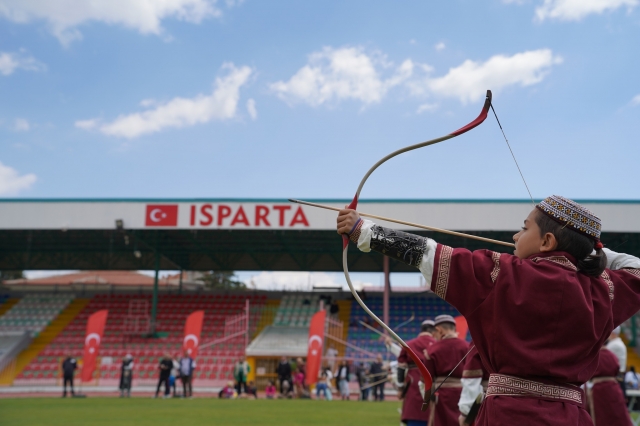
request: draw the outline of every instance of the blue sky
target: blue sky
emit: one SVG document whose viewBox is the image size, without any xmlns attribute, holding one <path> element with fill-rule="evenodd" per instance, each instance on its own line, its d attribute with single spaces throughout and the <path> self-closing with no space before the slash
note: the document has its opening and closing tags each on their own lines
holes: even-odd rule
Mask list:
<svg viewBox="0 0 640 426">
<path fill-rule="evenodd" d="M 638 119 L 640 115 L 640 0 L 452 0 L 447 2 L 331 1 L 113 0 L 0 0 L 0 197 L 155 197 L 350 198 L 367 167 L 394 149 L 451 132 L 476 117 L 486 89 L 493 89 L 495 106 L 535 198 L 555 193 L 582 199 L 638 199 Z M 377 171 L 363 191 L 363 198 L 527 198 L 526 192 L 493 117 L 462 137 L 394 159 Z"/>
<path fill-rule="evenodd" d="M 94 1 L 91 5 L 81 0 L 0 0 L 0 197 L 350 197 L 367 167 L 391 150 L 453 131 L 477 116 L 485 89 L 494 90 L 494 104 L 535 197 L 556 193 L 578 198 L 638 198 L 637 123 L 640 112 L 639 0 L 571 0 L 407 2 L 326 1 L 322 2 L 172 0 L 160 3 L 148 0 Z M 493 118 L 463 137 L 392 160 L 374 175 L 362 196 L 384 198 L 526 198 L 526 193 Z"/>
</svg>

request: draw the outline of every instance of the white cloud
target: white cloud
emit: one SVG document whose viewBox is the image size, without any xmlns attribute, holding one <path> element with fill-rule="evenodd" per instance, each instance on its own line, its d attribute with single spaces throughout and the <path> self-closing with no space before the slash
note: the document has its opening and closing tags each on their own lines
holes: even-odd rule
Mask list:
<svg viewBox="0 0 640 426">
<path fill-rule="evenodd" d="M 0 74 L 7 76 L 10 75 L 19 69 L 30 71 L 41 71 L 45 69 L 44 65 L 31 56 L 27 55 L 23 49 L 18 52 L 0 52 Z"/>
<path fill-rule="evenodd" d="M 311 54 L 306 65 L 300 69 L 287 81 L 280 81 L 270 85 L 271 89 L 282 99 L 289 102 L 303 102 L 313 106 L 343 100 L 357 100 L 366 105 L 380 102 L 390 89 L 401 84 L 412 76 L 414 64 L 411 60 L 407 60 L 397 67 L 387 61 L 385 57 L 378 53 L 366 54 L 363 48 L 357 47 L 336 48 L 326 47 L 322 50 Z M 390 70 L 392 74 L 386 78 L 381 75 Z"/>
<path fill-rule="evenodd" d="M 107 135 L 128 138 L 135 138 L 145 134 L 158 132 L 167 128 L 180 128 L 208 122 L 212 120 L 224 120 L 231 119 L 236 116 L 240 93 L 240 88 L 247 83 L 252 73 L 252 69 L 246 66 L 238 68 L 228 62 L 222 66 L 227 72 L 226 76 L 216 78 L 213 92 L 209 95 L 200 94 L 193 98 L 185 98 L 177 97 L 163 104 L 158 104 L 152 109 L 141 112 L 120 116 L 110 123 L 100 124 L 98 119 L 76 121 L 74 126 L 84 129 L 96 128 L 102 133 Z"/>
<path fill-rule="evenodd" d="M 544 0 L 544 3 L 536 9 L 536 18 L 541 21 L 548 19 L 554 19 L 568 21 L 578 21 L 591 14 L 600 14 L 623 7 L 627 7 L 630 11 L 640 3 L 640 0 Z"/>
<path fill-rule="evenodd" d="M 437 51 L 441 51 L 445 49 L 446 47 L 445 43 L 443 42 L 439 42 L 434 46 Z"/>
<path fill-rule="evenodd" d="M 14 195 L 20 192 L 20 191 L 28 189 L 36 182 L 37 178 L 35 174 L 28 174 L 20 176 L 16 170 L 8 166 L 3 165 L 0 161 L 0 195 Z"/>
<path fill-rule="evenodd" d="M 21 118 L 17 118 L 14 123 L 14 130 L 17 131 L 27 131 L 30 129 L 30 125 L 28 121 L 28 120 Z"/>
<path fill-rule="evenodd" d="M 487 89 L 498 91 L 506 87 L 515 85 L 528 86 L 538 83 L 543 80 L 553 65 L 562 63 L 562 57 L 555 55 L 548 48 L 539 50 L 522 52 L 512 56 L 496 55 L 483 62 L 467 60 L 457 67 L 450 69 L 446 75 L 436 78 L 429 77 L 411 85 L 412 92 L 417 95 L 424 94 L 430 94 L 442 97 L 456 97 L 463 103 L 473 102 L 483 98 Z"/>
<path fill-rule="evenodd" d="M 257 119 L 257 114 L 256 103 L 254 99 L 249 99 L 247 102 L 246 107 L 248 112 L 250 116 L 253 120 Z"/>
<path fill-rule="evenodd" d="M 86 120 L 79 120 L 75 122 L 75 127 L 86 130 L 94 129 L 99 123 L 99 119 L 90 119 Z"/>
<path fill-rule="evenodd" d="M 45 21 L 51 31 L 64 45 L 83 37 L 77 27 L 92 21 L 97 21 L 112 25 L 119 25 L 136 30 L 143 34 L 153 34 L 157 35 L 163 33 L 162 21 L 167 18 L 174 18 L 193 23 L 198 23 L 207 18 L 220 16 L 223 12 L 216 6 L 217 0 L 60 0 L 0 0 L 0 15 L 14 22 L 21 23 L 27 23 L 35 21 Z M 240 1 L 226 1 L 228 8 L 242 2 Z"/>
<path fill-rule="evenodd" d="M 244 280 L 248 287 L 263 290 L 309 291 L 314 287 L 337 287 L 348 288 L 346 283 L 342 274 L 333 274 L 321 272 L 271 272 L 263 271 L 258 274 Z M 373 286 L 372 283 L 355 280 L 353 282 L 355 289 L 360 290 L 364 287 Z"/>
<path fill-rule="evenodd" d="M 417 114 L 421 114 L 425 112 L 431 112 L 436 110 L 439 106 L 438 104 L 426 103 L 419 106 L 416 112 Z"/>
<path fill-rule="evenodd" d="M 631 101 L 631 105 L 636 106 L 636 105 L 640 105 L 640 94 L 637 94 Z"/>
</svg>

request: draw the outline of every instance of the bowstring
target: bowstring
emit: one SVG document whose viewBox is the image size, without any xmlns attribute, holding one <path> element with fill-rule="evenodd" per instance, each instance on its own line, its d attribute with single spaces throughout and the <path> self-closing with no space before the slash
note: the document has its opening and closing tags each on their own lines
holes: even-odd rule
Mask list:
<svg viewBox="0 0 640 426">
<path fill-rule="evenodd" d="M 490 106 L 493 112 L 507 145 L 509 150 L 516 165 L 523 182 L 530 197 L 531 201 L 535 208 L 535 202 L 533 198 L 530 190 L 523 174 L 508 140 L 494 108 L 493 103 L 491 103 Z"/>
</svg>

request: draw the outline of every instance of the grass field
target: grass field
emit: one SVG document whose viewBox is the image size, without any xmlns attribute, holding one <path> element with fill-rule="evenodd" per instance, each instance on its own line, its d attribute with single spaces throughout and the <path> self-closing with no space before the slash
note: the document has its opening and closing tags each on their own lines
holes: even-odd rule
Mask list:
<svg viewBox="0 0 640 426">
<path fill-rule="evenodd" d="M 187 426 L 212 425 L 291 426 L 296 425 L 317 426 L 399 425 L 398 402 L 357 402 L 294 400 L 234 400 L 200 399 L 187 400 L 177 399 L 148 399 L 138 398 L 126 399 L 93 397 L 84 399 L 31 398 L 9 399 L 0 399 L 0 426 L 67 426 L 72 425 L 103 426 L 140 426 L 183 425 Z"/>
</svg>

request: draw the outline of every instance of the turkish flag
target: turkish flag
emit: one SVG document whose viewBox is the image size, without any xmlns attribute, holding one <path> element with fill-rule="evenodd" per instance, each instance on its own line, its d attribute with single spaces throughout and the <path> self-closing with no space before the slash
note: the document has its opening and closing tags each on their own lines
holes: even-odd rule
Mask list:
<svg viewBox="0 0 640 426">
<path fill-rule="evenodd" d="M 458 337 L 463 340 L 466 340 L 466 336 L 468 331 L 468 327 L 467 320 L 463 317 L 465 316 L 457 316 L 453 319 L 455 319 L 456 325 L 456 330 L 458 334 Z"/>
<path fill-rule="evenodd" d="M 178 205 L 146 205 L 146 213 L 145 226 L 152 226 L 156 227 L 165 226 L 177 226 L 178 216 Z"/>
<path fill-rule="evenodd" d="M 310 325 L 309 332 L 308 348 L 306 370 L 306 376 L 305 381 L 308 386 L 317 382 L 319 370 L 321 365 L 325 327 L 326 311 L 322 310 L 313 315 Z"/>
<path fill-rule="evenodd" d="M 196 359 L 197 354 L 204 316 L 204 311 L 195 311 L 187 317 L 184 334 L 183 345 L 183 350 L 189 354 L 191 358 Z"/>
<path fill-rule="evenodd" d="M 95 369 L 99 346 L 103 335 L 108 313 L 108 310 L 102 310 L 96 312 L 90 316 L 87 322 L 87 326 L 85 340 L 81 378 L 83 382 L 91 381 L 93 373 Z"/>
</svg>

